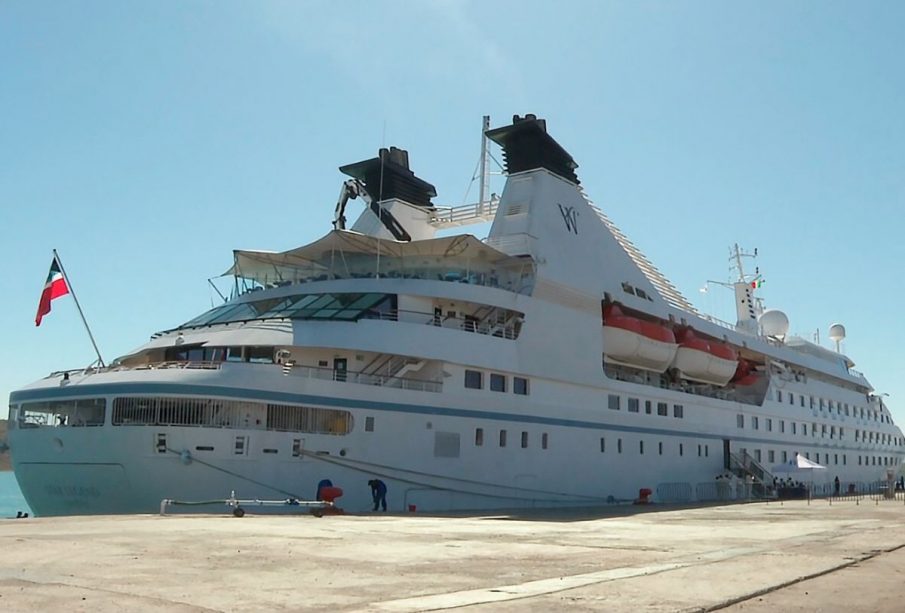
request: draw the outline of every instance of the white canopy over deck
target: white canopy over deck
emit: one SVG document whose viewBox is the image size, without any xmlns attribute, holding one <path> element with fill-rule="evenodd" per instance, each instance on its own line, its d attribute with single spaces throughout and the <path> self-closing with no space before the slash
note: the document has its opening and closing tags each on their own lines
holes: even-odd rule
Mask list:
<svg viewBox="0 0 905 613">
<path fill-rule="evenodd" d="M 533 262 L 528 258 L 510 256 L 487 245 L 472 235 L 463 235 L 408 242 L 381 239 L 345 230 L 334 230 L 313 243 L 283 252 L 234 250 L 234 265 L 223 274 L 252 281 L 263 286 L 270 286 L 342 278 L 395 277 L 445 280 L 497 286 L 522 287 L 524 278 L 533 276 Z"/>
</svg>

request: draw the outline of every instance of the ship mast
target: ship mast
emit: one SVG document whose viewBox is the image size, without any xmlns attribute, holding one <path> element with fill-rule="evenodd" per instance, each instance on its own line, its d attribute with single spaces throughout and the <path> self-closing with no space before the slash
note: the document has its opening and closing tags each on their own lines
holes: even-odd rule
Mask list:
<svg viewBox="0 0 905 613">
<path fill-rule="evenodd" d="M 490 198 L 489 193 L 490 188 L 488 158 L 489 156 L 488 141 L 486 133 L 490 128 L 490 115 L 485 115 L 482 119 L 480 168 L 479 183 L 479 194 L 478 211 L 482 216 L 485 212 L 485 203 L 489 205 Z"/>
<path fill-rule="evenodd" d="M 743 258 L 755 259 L 757 255 L 757 249 L 752 253 L 745 253 L 736 242 L 730 250 L 730 262 L 734 262 L 734 267 L 738 272 L 737 280 L 732 284 L 735 294 L 737 317 L 736 325 L 738 329 L 757 334 L 758 326 L 758 318 L 763 312 L 763 300 L 754 296 L 755 290 L 762 284 L 762 278 L 756 266 L 754 275 L 745 274 Z"/>
</svg>

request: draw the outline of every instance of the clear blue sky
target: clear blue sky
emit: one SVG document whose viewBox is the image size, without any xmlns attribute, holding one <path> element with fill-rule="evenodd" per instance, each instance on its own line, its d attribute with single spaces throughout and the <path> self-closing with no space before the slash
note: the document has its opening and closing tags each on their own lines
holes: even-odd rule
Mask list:
<svg viewBox="0 0 905 613">
<path fill-rule="evenodd" d="M 6 0 L 0 8 L 0 254 L 7 264 L 0 313 L 5 338 L 0 348 L 0 396 L 55 369 L 87 365 L 94 356 L 71 299 L 58 300 L 40 329 L 32 321 L 54 247 L 58 249 L 107 361 L 139 345 L 154 332 L 181 323 L 211 306 L 207 279 L 229 268 L 232 248 L 289 249 L 328 232 L 341 179 L 337 166 L 372 156 L 382 143 L 409 149 L 414 170 L 438 187 L 440 204 L 461 204 L 477 159 L 481 115 L 501 126 L 515 113 L 536 112 L 580 164 L 579 175 L 591 196 L 691 300 L 727 319 L 732 297 L 697 292 L 706 279 L 726 279 L 729 244 L 759 247 L 767 304 L 787 311 L 793 330 L 808 336 L 838 321 L 849 329 L 845 349 L 880 392 L 888 392 L 900 425 L 905 417 L 901 265 L 905 260 L 905 35 L 905 3 L 899 2 L 338 2 L 74 2 Z"/>
</svg>

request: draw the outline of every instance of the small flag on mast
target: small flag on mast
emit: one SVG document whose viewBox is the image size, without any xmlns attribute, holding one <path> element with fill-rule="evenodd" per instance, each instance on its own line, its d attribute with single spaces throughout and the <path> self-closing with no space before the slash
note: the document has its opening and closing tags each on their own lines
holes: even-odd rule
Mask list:
<svg viewBox="0 0 905 613">
<path fill-rule="evenodd" d="M 40 298 L 38 309 L 35 321 L 37 327 L 41 324 L 43 317 L 51 311 L 51 301 L 70 292 L 56 257 L 54 256 L 47 279 Z"/>
</svg>

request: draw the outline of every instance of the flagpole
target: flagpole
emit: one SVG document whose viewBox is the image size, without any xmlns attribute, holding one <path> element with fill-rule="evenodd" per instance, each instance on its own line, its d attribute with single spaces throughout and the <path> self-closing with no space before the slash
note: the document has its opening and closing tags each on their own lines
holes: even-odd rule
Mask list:
<svg viewBox="0 0 905 613">
<path fill-rule="evenodd" d="M 69 280 L 58 254 L 54 248 L 53 250 L 54 259 L 60 267 L 60 271 L 72 296 L 95 351 L 98 357 L 98 361 L 101 367 L 105 367 L 105 363 L 100 353 L 94 338 L 75 293 L 72 285 Z"/>
</svg>

